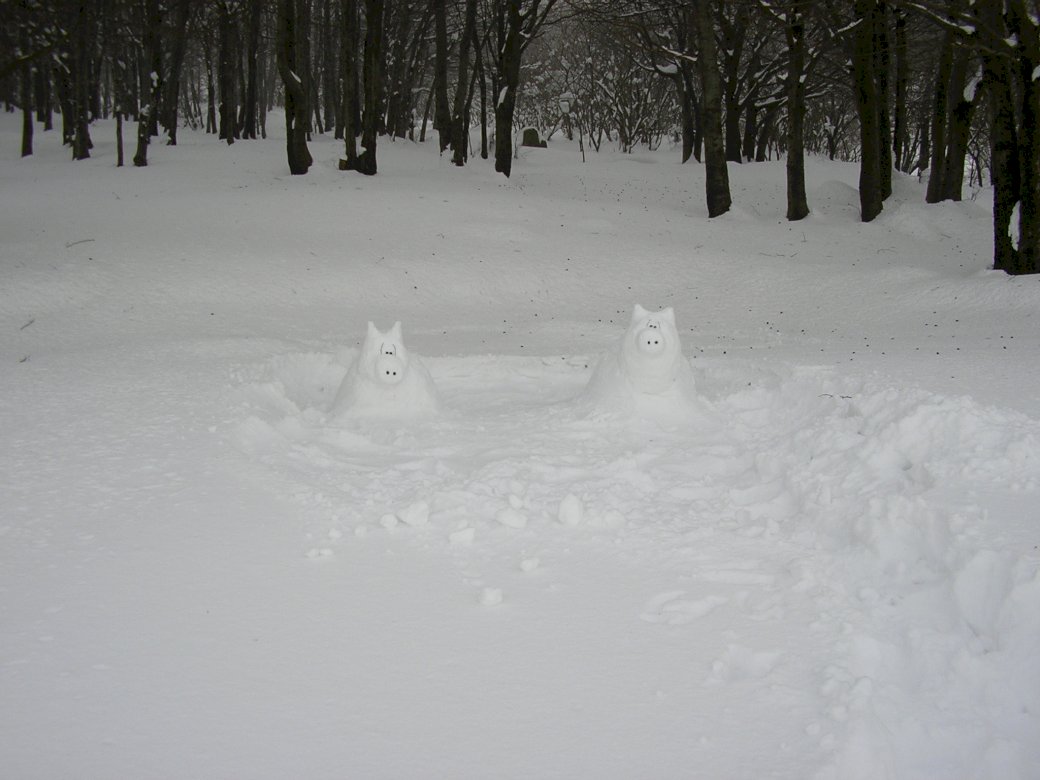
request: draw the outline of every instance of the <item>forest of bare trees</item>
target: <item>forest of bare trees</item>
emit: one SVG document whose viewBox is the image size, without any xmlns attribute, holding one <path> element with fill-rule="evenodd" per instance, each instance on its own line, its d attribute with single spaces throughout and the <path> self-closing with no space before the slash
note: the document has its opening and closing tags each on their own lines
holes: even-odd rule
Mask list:
<svg viewBox="0 0 1040 780">
<path fill-rule="evenodd" d="M 177 144 L 178 128 L 201 129 L 227 145 L 266 136 L 268 115 L 277 107 L 286 127 L 286 153 L 290 172 L 304 175 L 312 163 L 307 143 L 316 134 L 332 134 L 343 142 L 342 170 L 377 174 L 377 144 L 387 140 L 436 141 L 456 165 L 491 157 L 496 171 L 510 176 L 518 130 L 535 126 L 543 136 L 579 132 L 594 152 L 608 143 L 623 151 L 675 142 L 678 164 L 704 164 L 709 216 L 724 214 L 731 206 L 728 167 L 782 158 L 786 161 L 788 220 L 803 219 L 813 208 L 806 195 L 804 158 L 808 154 L 859 162 L 861 218 L 869 222 L 884 210 L 895 172 L 927 178 L 927 201 L 959 200 L 978 187 L 993 186 L 993 267 L 1013 274 L 1040 273 L 1040 0 L 83 0 L 0 0 L 0 99 L 22 115 L 22 155 L 32 155 L 34 132 L 60 132 L 74 160 L 89 158 L 97 119 L 115 119 L 119 165 L 123 163 L 124 122 L 135 122 L 134 166 L 147 166 L 149 143 Z M 566 122 L 559 105 L 560 95 L 573 96 Z"/>
</svg>

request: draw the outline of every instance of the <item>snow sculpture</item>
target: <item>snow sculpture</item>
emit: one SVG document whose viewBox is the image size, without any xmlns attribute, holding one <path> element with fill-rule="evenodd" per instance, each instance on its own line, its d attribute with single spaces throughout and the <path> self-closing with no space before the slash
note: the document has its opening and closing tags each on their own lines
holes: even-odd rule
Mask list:
<svg viewBox="0 0 1040 780">
<path fill-rule="evenodd" d="M 623 338 L 618 358 L 621 370 L 637 392 L 652 394 L 662 393 L 672 388 L 678 378 L 684 363 L 673 311 L 670 307 L 658 312 L 650 313 L 636 303 L 628 330 Z"/>
<path fill-rule="evenodd" d="M 640 412 L 669 414 L 676 411 L 689 408 L 695 397 L 693 375 L 688 363 L 683 355 L 673 309 L 669 307 L 657 312 L 650 312 L 637 303 L 633 310 L 630 323 L 616 351 L 603 355 L 586 390 L 586 397 L 598 406 L 606 405 L 634 409 Z"/>
<path fill-rule="evenodd" d="M 403 342 L 400 322 L 396 322 L 388 332 L 381 332 L 369 321 L 365 339 L 356 357 L 345 375 L 332 408 L 333 415 L 406 417 L 419 416 L 436 412 L 439 407 L 439 399 L 431 376 L 419 358 L 409 353 Z"/>
</svg>

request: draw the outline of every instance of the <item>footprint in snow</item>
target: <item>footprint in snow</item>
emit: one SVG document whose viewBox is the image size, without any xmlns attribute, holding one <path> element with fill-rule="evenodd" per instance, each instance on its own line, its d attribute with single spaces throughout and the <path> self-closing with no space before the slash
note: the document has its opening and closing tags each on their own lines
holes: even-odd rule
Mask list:
<svg viewBox="0 0 1040 780">
<path fill-rule="evenodd" d="M 685 590 L 663 592 L 650 599 L 645 606 L 640 618 L 649 623 L 673 625 L 682 625 L 704 617 L 718 607 L 728 602 L 727 598 L 715 595 L 710 595 L 700 599 L 688 600 L 681 598 L 687 594 Z"/>
</svg>

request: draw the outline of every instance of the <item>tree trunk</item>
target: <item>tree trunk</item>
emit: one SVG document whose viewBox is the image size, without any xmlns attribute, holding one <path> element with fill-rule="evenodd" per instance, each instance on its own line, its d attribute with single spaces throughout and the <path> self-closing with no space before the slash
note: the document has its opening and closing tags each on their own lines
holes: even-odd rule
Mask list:
<svg viewBox="0 0 1040 780">
<path fill-rule="evenodd" d="M 1020 179 L 1017 265 L 1011 273 L 1024 274 L 1040 274 L 1040 126 L 1040 79 L 1036 78 L 1040 70 L 1040 24 L 1032 11 L 1023 0 L 1006 0 L 1007 18 L 1010 31 L 1017 41 L 1016 49 L 1020 95 L 1020 127 L 1018 135 L 1018 158 L 1020 165 Z"/>
<path fill-rule="evenodd" d="M 42 65 L 35 68 L 35 98 L 34 102 L 37 114 L 37 121 L 43 123 L 43 128 L 45 132 L 53 129 L 53 117 L 51 88 L 50 69 Z"/>
<path fill-rule="evenodd" d="M 680 65 L 679 72 L 675 81 L 679 97 L 681 112 L 682 163 L 686 163 L 693 155 L 694 151 L 696 132 L 696 98 L 692 76 L 684 65 Z"/>
<path fill-rule="evenodd" d="M 90 53 L 93 41 L 93 20 L 87 3 L 79 3 L 78 22 L 76 33 L 76 46 L 74 71 L 72 77 L 72 102 L 74 114 L 72 119 L 73 141 L 73 159 L 78 160 L 90 158 L 90 150 L 93 146 L 89 132 L 90 71 Z"/>
<path fill-rule="evenodd" d="M 890 49 L 888 0 L 876 0 L 874 15 L 874 73 L 876 81 L 878 132 L 878 145 L 880 185 L 882 201 L 888 198 L 892 195 L 892 174 L 893 168 L 892 135 L 889 117 L 889 91 Z"/>
<path fill-rule="evenodd" d="M 882 211 L 881 142 L 878 113 L 878 99 L 874 69 L 874 23 L 877 0 L 855 0 L 855 11 L 858 21 L 856 26 L 853 47 L 853 69 L 854 89 L 861 130 L 861 162 L 859 184 L 862 222 L 870 222 Z"/>
<path fill-rule="evenodd" d="M 140 111 L 138 119 L 137 147 L 133 160 L 135 167 L 145 167 L 148 163 L 147 156 L 153 121 L 159 109 L 159 101 L 161 93 L 161 80 L 159 75 L 154 69 L 161 23 L 159 0 L 146 0 L 145 25 L 142 38 L 143 44 L 142 59 L 149 67 L 144 95 L 147 101 Z"/>
<path fill-rule="evenodd" d="M 457 166 L 463 166 L 467 157 L 469 134 L 469 115 L 467 101 L 469 82 L 468 73 L 470 50 L 476 36 L 477 0 L 466 0 L 465 23 L 459 49 L 459 59 L 457 79 L 452 116 L 452 137 L 453 163 Z"/>
<path fill-rule="evenodd" d="M 949 108 L 947 134 L 947 148 L 941 180 L 940 200 L 961 201 L 962 195 L 964 164 L 966 159 L 978 84 L 977 77 L 973 80 L 973 86 L 969 87 L 968 67 L 969 63 L 969 52 L 962 49 L 957 52 L 952 73 L 949 95 Z"/>
<path fill-rule="evenodd" d="M 190 17 L 192 0 L 178 0 L 175 9 L 175 16 L 172 29 L 173 40 L 170 55 L 170 69 L 167 81 L 162 124 L 166 129 L 169 145 L 177 145 L 178 109 L 181 73 L 186 50 L 188 25 Z"/>
<path fill-rule="evenodd" d="M 504 0 L 504 7 L 499 7 L 499 52 L 498 61 L 499 91 L 495 103 L 495 171 L 510 177 L 511 167 L 513 149 L 513 134 L 512 129 L 517 89 L 519 85 L 521 58 L 520 35 L 520 0 Z"/>
<path fill-rule="evenodd" d="M 948 106 L 948 93 L 953 67 L 955 34 L 950 30 L 945 33 L 936 73 L 930 139 L 931 146 L 929 183 L 926 194 L 926 202 L 935 203 L 941 201 L 943 188 L 943 173 L 945 169 L 945 156 L 947 145 L 946 137 Z"/>
<path fill-rule="evenodd" d="M 722 128 L 722 86 L 716 56 L 716 49 L 713 20 L 713 0 L 698 0 L 690 15 L 692 23 L 695 27 L 692 37 L 698 41 L 699 51 L 698 64 L 700 73 L 703 101 L 704 152 L 706 175 L 706 196 L 709 218 L 725 214 L 731 206 L 726 153 Z"/>
<path fill-rule="evenodd" d="M 998 54 L 985 55 L 987 87 L 989 95 L 991 155 L 991 176 L 993 183 L 993 200 L 994 268 L 1009 273 L 1015 273 L 1018 266 L 1018 252 L 1011 239 L 1009 230 L 1015 205 L 1019 202 L 1020 180 L 1012 73 L 1006 60 Z M 990 21 L 1000 22 L 999 16 L 995 19 L 991 16 Z"/>
<path fill-rule="evenodd" d="M 249 0 L 247 29 L 246 52 L 246 86 L 243 102 L 244 115 L 242 136 L 246 139 L 256 139 L 258 132 L 258 115 L 259 93 L 258 76 L 260 39 L 263 5 L 263 0 Z"/>
<path fill-rule="evenodd" d="M 34 128 L 33 105 L 33 64 L 27 61 L 21 65 L 21 97 L 23 118 L 21 152 L 22 157 L 32 156 L 33 152 L 33 132 Z M 29 51 L 27 30 L 23 26 L 20 36 L 20 42 L 23 51 Z"/>
<path fill-rule="evenodd" d="M 448 99 L 448 48 L 446 10 L 446 0 L 432 0 L 433 5 L 435 32 L 435 63 L 433 84 L 434 104 L 434 129 L 439 133 L 439 147 L 442 154 L 451 143 L 451 111 Z"/>
<path fill-rule="evenodd" d="M 121 109 L 115 110 L 116 120 L 116 135 L 117 167 L 124 167 L 124 162 L 123 124 L 123 113 Z"/>
<path fill-rule="evenodd" d="M 895 15 L 895 101 L 892 134 L 893 162 L 896 169 L 906 173 L 909 163 L 909 148 L 906 142 L 908 131 L 906 98 L 909 79 L 909 68 L 907 30 L 907 12 L 902 9 L 896 9 Z"/>
<path fill-rule="evenodd" d="M 486 75 L 483 52 L 478 47 L 477 54 L 477 67 L 479 70 L 479 77 L 481 113 L 481 158 L 487 160 L 489 155 L 488 138 L 487 90 Z"/>
<path fill-rule="evenodd" d="M 236 111 L 236 101 L 234 83 L 234 61 L 231 41 L 233 22 L 227 0 L 218 4 L 218 35 L 219 41 L 218 64 L 218 76 L 220 96 L 219 103 L 219 129 L 218 138 L 232 144 L 235 139 Z"/>
<path fill-rule="evenodd" d="M 357 165 L 357 137 L 360 124 L 360 113 L 358 93 L 358 70 L 357 66 L 359 29 L 357 0 L 341 0 L 341 37 L 340 62 L 342 77 L 342 117 L 345 157 L 340 162 L 340 170 L 354 170 Z"/>
<path fill-rule="evenodd" d="M 803 127 L 805 110 L 805 88 L 804 81 L 805 55 L 804 22 L 795 3 L 787 8 L 786 36 L 788 51 L 788 64 L 786 90 L 788 119 L 786 140 L 787 144 L 786 172 L 787 176 L 787 219 L 791 221 L 801 220 L 809 214 L 805 184 Z"/>
<path fill-rule="evenodd" d="M 285 91 L 285 109 L 288 164 L 292 175 L 306 174 L 313 161 L 307 146 L 306 133 L 308 114 L 307 99 L 303 77 L 297 72 L 304 63 L 299 60 L 300 42 L 308 31 L 300 29 L 297 0 L 279 0 L 278 13 L 278 67 Z"/>
<path fill-rule="evenodd" d="M 377 171 L 377 161 L 376 152 L 380 113 L 379 109 L 380 99 L 384 0 L 365 0 L 366 30 L 363 71 L 364 97 L 364 106 L 362 120 L 361 152 L 353 169 L 365 175 L 375 175 Z"/>
</svg>

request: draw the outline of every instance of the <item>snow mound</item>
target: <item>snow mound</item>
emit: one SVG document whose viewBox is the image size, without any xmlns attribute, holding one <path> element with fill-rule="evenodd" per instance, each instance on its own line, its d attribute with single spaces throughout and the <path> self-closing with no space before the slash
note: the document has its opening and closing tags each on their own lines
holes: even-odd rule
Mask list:
<svg viewBox="0 0 1040 780">
<path fill-rule="evenodd" d="M 634 414 L 668 422 L 688 419 L 698 406 L 692 370 L 683 354 L 673 309 L 668 308 L 652 313 L 636 303 L 628 327 L 614 351 L 603 354 L 580 400 L 595 409 Z"/>
<path fill-rule="evenodd" d="M 344 378 L 332 407 L 332 414 L 335 418 L 364 417 L 414 418 L 434 414 L 440 409 L 440 401 L 432 378 L 420 359 L 408 352 L 403 341 L 400 322 L 396 322 L 388 332 L 381 332 L 369 321 L 365 339 L 357 355 Z"/>
<path fill-rule="evenodd" d="M 822 182 L 811 190 L 809 202 L 813 211 L 834 216 L 849 216 L 858 215 L 860 206 L 858 189 L 844 182 L 832 179 Z"/>
</svg>

